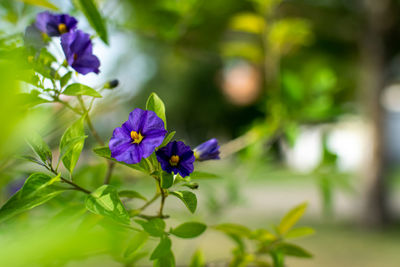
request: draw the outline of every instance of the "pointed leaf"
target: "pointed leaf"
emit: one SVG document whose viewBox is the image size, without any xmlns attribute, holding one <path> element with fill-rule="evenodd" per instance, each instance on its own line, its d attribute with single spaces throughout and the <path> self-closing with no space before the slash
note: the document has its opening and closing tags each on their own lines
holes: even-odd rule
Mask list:
<svg viewBox="0 0 400 267">
<path fill-rule="evenodd" d="M 283 253 L 286 255 L 304 258 L 311 258 L 312 256 L 312 254 L 304 249 L 296 245 L 287 243 L 281 243 L 283 244 L 279 244 L 276 249 L 282 253 Z"/>
<path fill-rule="evenodd" d="M 162 219 L 158 218 L 155 218 L 148 221 L 140 220 L 135 220 L 135 222 L 141 225 L 144 230 L 152 236 L 159 237 L 163 235 L 164 233 L 165 226 L 166 226 L 164 221 Z"/>
<path fill-rule="evenodd" d="M 161 179 L 161 187 L 165 189 L 169 188 L 173 185 L 174 179 L 174 178 L 173 174 L 168 173 L 164 172 L 162 172 Z"/>
<path fill-rule="evenodd" d="M 171 141 L 174 136 L 176 132 L 177 131 L 173 131 L 169 133 L 168 134 L 164 139 L 162 143 L 157 149 L 161 148 L 165 146 Z"/>
<path fill-rule="evenodd" d="M 88 86 L 78 83 L 73 83 L 66 87 L 62 94 L 72 96 L 82 96 L 82 95 L 95 97 L 97 98 L 101 98 L 102 96 L 94 89 Z"/>
<path fill-rule="evenodd" d="M 74 123 L 66 130 L 61 139 L 60 145 L 60 149 L 61 157 L 63 163 L 67 170 L 72 174 L 84 145 L 84 140 L 86 137 L 84 131 L 84 121 L 85 117 L 84 116 Z"/>
<path fill-rule="evenodd" d="M 95 30 L 105 44 L 108 44 L 108 34 L 104 19 L 103 18 L 98 9 L 94 1 L 95 0 L 73 0 L 73 2 L 76 7 L 76 8 L 80 9 L 87 19 L 90 24 Z"/>
<path fill-rule="evenodd" d="M 297 222 L 302 216 L 304 213 L 306 209 L 308 204 L 306 203 L 302 203 L 291 210 L 287 213 L 281 221 L 278 227 L 278 230 L 280 234 L 286 234 Z"/>
<path fill-rule="evenodd" d="M 186 206 L 190 211 L 192 213 L 194 213 L 196 209 L 197 205 L 197 198 L 195 194 L 189 191 L 173 191 L 169 193 L 179 198 Z"/>
<path fill-rule="evenodd" d="M 52 160 L 52 153 L 49 147 L 44 141 L 41 136 L 36 133 L 31 133 L 28 139 L 28 142 L 32 149 L 39 157 L 42 161 L 44 163 L 53 161 Z"/>
<path fill-rule="evenodd" d="M 164 256 L 168 255 L 168 254 L 171 249 L 171 240 L 166 236 L 162 236 L 160 240 L 160 242 L 151 255 L 150 260 L 152 260 L 164 257 Z"/>
<path fill-rule="evenodd" d="M 242 225 L 231 223 L 222 223 L 224 224 L 220 224 L 214 227 L 215 229 L 223 232 L 227 234 L 231 234 L 243 237 L 250 237 L 251 235 L 251 230 L 246 227 Z"/>
<path fill-rule="evenodd" d="M 167 129 L 167 125 L 165 111 L 165 106 L 163 102 L 158 96 L 157 94 L 153 92 L 149 97 L 146 104 L 146 109 L 149 110 L 154 111 L 157 115 L 159 117 L 164 121 L 164 125 L 165 129 Z"/>
<path fill-rule="evenodd" d="M 206 230 L 207 226 L 204 224 L 196 222 L 189 222 L 182 224 L 177 227 L 170 230 L 170 233 L 178 237 L 183 238 L 192 238 L 196 237 L 200 235 Z"/>
<path fill-rule="evenodd" d="M 290 230 L 286 233 L 285 238 L 289 239 L 302 237 L 314 234 L 315 232 L 315 230 L 309 227 L 299 227 Z"/>
<path fill-rule="evenodd" d="M 47 0 L 20 0 L 18 1 L 23 2 L 27 4 L 43 7 L 48 8 L 54 10 L 58 10 L 57 6 L 56 6 Z"/>
<path fill-rule="evenodd" d="M 130 218 L 128 213 L 118 196 L 118 192 L 113 186 L 109 185 L 103 185 L 87 196 L 86 201 L 86 208 L 90 211 L 96 214 L 99 214 L 112 219 L 118 222 L 125 224 L 130 224 Z"/>
<path fill-rule="evenodd" d="M 0 222 L 20 213 L 31 209 L 46 202 L 65 190 L 67 189 L 61 186 L 60 182 L 60 175 L 52 177 L 42 173 L 34 173 L 28 177 L 24 184 L 22 188 L 7 201 L 0 209 Z"/>
</svg>

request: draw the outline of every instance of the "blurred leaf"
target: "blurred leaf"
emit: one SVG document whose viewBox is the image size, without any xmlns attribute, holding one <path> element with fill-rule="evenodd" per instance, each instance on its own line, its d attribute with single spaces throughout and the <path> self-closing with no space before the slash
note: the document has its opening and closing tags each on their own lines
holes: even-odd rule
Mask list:
<svg viewBox="0 0 400 267">
<path fill-rule="evenodd" d="M 162 172 L 161 179 L 161 187 L 165 189 L 170 188 L 173 184 L 174 178 L 173 174 L 164 172 Z"/>
<path fill-rule="evenodd" d="M 157 115 L 159 117 L 164 121 L 164 125 L 165 129 L 167 129 L 167 125 L 165 111 L 165 106 L 163 102 L 158 96 L 157 94 L 153 92 L 149 97 L 146 104 L 146 109 L 149 110 L 154 111 Z"/>
<path fill-rule="evenodd" d="M 286 139 L 289 145 L 289 146 L 293 148 L 296 142 L 298 136 L 300 132 L 298 125 L 296 123 L 292 122 L 293 123 L 290 123 L 285 127 L 284 132 Z"/>
<path fill-rule="evenodd" d="M 196 251 L 193 255 L 191 259 L 191 261 L 189 267 L 204 267 L 206 266 L 204 258 L 204 256 L 201 250 L 196 250 Z"/>
<path fill-rule="evenodd" d="M 169 193 L 179 198 L 186 206 L 190 211 L 192 213 L 194 213 L 196 209 L 197 205 L 197 199 L 195 194 L 189 191 L 173 191 Z"/>
<path fill-rule="evenodd" d="M 296 245 L 287 243 L 282 243 L 276 246 L 277 250 L 285 254 L 286 255 L 304 258 L 311 258 L 312 256 L 313 255 L 304 249 Z"/>
<path fill-rule="evenodd" d="M 278 227 L 278 229 L 279 233 L 284 235 L 285 234 L 292 228 L 303 215 L 308 205 L 307 203 L 302 203 L 291 210 L 287 213 L 281 221 Z"/>
<path fill-rule="evenodd" d="M 176 132 L 177 131 L 173 131 L 169 133 L 164 139 L 162 143 L 157 149 L 161 148 L 165 146 L 171 141 L 174 136 Z"/>
<path fill-rule="evenodd" d="M 246 237 L 250 237 L 251 235 L 251 230 L 246 227 L 242 225 L 230 223 L 223 223 L 225 224 L 220 224 L 214 227 L 215 229 L 223 232 L 227 234 L 233 234 L 239 236 Z"/>
<path fill-rule="evenodd" d="M 108 44 L 108 34 L 107 29 L 105 24 L 106 24 L 95 3 L 94 0 L 73 0 L 75 7 L 82 11 L 82 12 L 85 16 L 90 24 L 95 30 L 105 44 Z"/>
<path fill-rule="evenodd" d="M 158 218 L 154 218 L 147 221 L 141 220 L 135 220 L 135 222 L 141 225 L 144 230 L 152 236 L 157 237 L 163 236 L 165 227 L 166 226 L 164 221 L 162 219 Z"/>
<path fill-rule="evenodd" d="M 160 258 L 157 258 L 154 262 L 154 263 L 153 267 L 175 267 L 175 259 L 172 251 L 170 249 L 164 253 L 163 254 Z"/>
<path fill-rule="evenodd" d="M 143 246 L 148 239 L 148 234 L 144 232 L 138 232 L 140 233 L 136 233 L 130 241 L 130 242 L 125 252 L 124 251 L 124 256 L 125 258 L 129 258 L 139 249 Z"/>
<path fill-rule="evenodd" d="M 82 96 L 80 95 L 90 96 L 98 98 L 99 98 L 103 97 L 97 91 L 90 87 L 79 83 L 72 83 L 74 84 L 70 84 L 62 93 L 62 94 L 72 96 Z"/>
<path fill-rule="evenodd" d="M 162 236 L 160 240 L 160 242 L 151 255 L 150 260 L 154 260 L 159 258 L 163 258 L 164 256 L 168 255 L 171 249 L 171 240 L 166 236 Z"/>
<path fill-rule="evenodd" d="M 29 93 L 22 93 L 18 95 L 17 95 L 20 100 L 21 104 L 26 107 L 29 108 L 33 107 L 40 104 L 46 103 L 50 103 L 51 101 L 44 99 L 39 96 L 41 93 L 37 90 L 33 90 Z"/>
<path fill-rule="evenodd" d="M 309 227 L 299 227 L 290 230 L 286 233 L 285 238 L 289 239 L 294 238 L 305 237 L 303 236 L 313 235 L 315 232 L 315 230 Z"/>
<path fill-rule="evenodd" d="M 265 21 L 263 17 L 255 13 L 241 13 L 239 14 L 234 16 L 231 21 L 230 24 L 230 28 L 233 30 L 238 31 L 242 31 L 251 33 L 256 34 L 262 34 L 265 28 Z"/>
<path fill-rule="evenodd" d="M 122 162 L 118 161 L 111 157 L 111 152 L 109 148 L 110 147 L 103 146 L 105 147 L 101 147 L 95 148 L 93 149 L 94 153 L 101 157 L 114 161 L 118 163 L 126 166 L 131 168 L 145 173 L 149 173 L 149 170 L 147 165 L 144 160 L 137 164 L 129 164 Z"/>
<path fill-rule="evenodd" d="M 47 0 L 17 0 L 23 2 L 27 4 L 43 7 L 55 10 L 58 10 L 58 7 L 53 4 Z"/>
<path fill-rule="evenodd" d="M 0 209 L 0 221 L 3 221 L 22 212 L 29 210 L 33 208 L 46 202 L 65 190 L 67 189 L 57 185 L 55 183 L 60 181 L 60 175 L 53 177 L 47 175 L 42 173 L 34 173 L 28 177 L 24 184 L 22 188 L 7 201 Z"/>
<path fill-rule="evenodd" d="M 110 218 L 118 222 L 125 224 L 130 224 L 130 218 L 128 213 L 118 196 L 118 192 L 113 186 L 107 185 L 103 185 L 87 196 L 85 203 L 88 210 L 96 214 L 102 215 Z"/>
<path fill-rule="evenodd" d="M 64 133 L 61 139 L 60 146 L 60 152 L 66 152 L 62 156 L 62 161 L 66 169 L 72 174 L 84 145 L 84 140 L 86 137 L 84 131 L 84 122 L 85 116 L 83 116 L 71 125 Z"/>
<path fill-rule="evenodd" d="M 277 238 L 274 234 L 269 231 L 265 229 L 259 229 L 255 231 L 251 234 L 251 236 L 252 238 L 258 240 L 262 242 L 269 241 L 273 241 L 277 239 Z"/>
<path fill-rule="evenodd" d="M 219 176 L 211 173 L 204 172 L 198 171 L 194 171 L 194 172 L 190 174 L 190 178 L 193 179 L 213 179 L 220 178 Z"/>
<path fill-rule="evenodd" d="M 32 133 L 31 133 L 28 139 L 28 142 L 32 149 L 39 157 L 42 161 L 44 163 L 53 161 L 52 160 L 52 153 L 49 147 L 44 141 L 40 135 L 34 132 Z"/>
<path fill-rule="evenodd" d="M 277 21 L 269 26 L 268 41 L 273 52 L 279 54 L 286 54 L 297 48 L 301 46 L 309 45 L 313 41 L 313 36 L 311 30 L 311 26 L 309 22 L 304 19 L 292 18 L 286 18 Z"/>
<path fill-rule="evenodd" d="M 118 192 L 119 196 L 120 197 L 133 198 L 137 198 L 141 199 L 145 201 L 147 201 L 147 198 L 142 195 L 138 192 L 133 190 L 123 190 Z"/>
<path fill-rule="evenodd" d="M 70 71 L 66 73 L 66 74 L 61 77 L 60 82 L 60 87 L 63 88 L 64 88 L 65 84 L 66 86 L 67 84 L 70 80 L 72 76 L 72 72 Z"/>
<path fill-rule="evenodd" d="M 178 237 L 183 238 L 192 238 L 196 237 L 200 235 L 206 230 L 207 226 L 204 224 L 196 222 L 189 222 L 182 224 L 177 227 L 170 230 L 170 233 Z"/>
</svg>

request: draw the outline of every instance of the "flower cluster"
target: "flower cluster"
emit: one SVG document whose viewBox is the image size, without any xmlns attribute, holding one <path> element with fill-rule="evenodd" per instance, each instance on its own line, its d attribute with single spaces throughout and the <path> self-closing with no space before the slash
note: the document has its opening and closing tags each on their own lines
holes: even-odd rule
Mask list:
<svg viewBox="0 0 400 267">
<path fill-rule="evenodd" d="M 143 110 L 136 107 L 129 115 L 128 121 L 124 122 L 121 127 L 115 129 L 109 143 L 109 147 L 111 151 L 111 156 L 117 160 L 129 164 L 137 164 L 144 158 L 151 156 L 155 152 L 156 157 L 161 166 L 162 170 L 168 173 L 178 174 L 183 177 L 189 176 L 194 170 L 194 163 L 196 159 L 200 161 L 214 159 L 219 159 L 219 147 L 217 139 L 212 139 L 198 146 L 194 151 L 182 141 L 174 141 L 170 142 L 163 147 L 156 149 L 162 144 L 167 132 L 163 120 L 156 115 L 153 111 Z"/>
<path fill-rule="evenodd" d="M 37 14 L 35 23 L 27 28 L 25 35 L 25 42 L 34 47 L 39 48 L 44 46 L 49 37 L 61 37 L 61 45 L 66 58 L 66 62 L 76 71 L 81 74 L 85 75 L 91 72 L 99 73 L 100 61 L 93 53 L 92 42 L 89 35 L 77 29 L 77 25 L 78 21 L 73 17 L 66 14 L 54 14 L 47 11 Z"/>
</svg>

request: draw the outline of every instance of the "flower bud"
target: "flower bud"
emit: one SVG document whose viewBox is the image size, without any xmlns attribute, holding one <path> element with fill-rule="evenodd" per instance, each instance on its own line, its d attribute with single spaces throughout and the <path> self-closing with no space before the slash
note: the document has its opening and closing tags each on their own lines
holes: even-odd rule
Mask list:
<svg viewBox="0 0 400 267">
<path fill-rule="evenodd" d="M 109 89 L 111 90 L 118 86 L 119 85 L 119 81 L 116 79 L 109 81 L 106 83 L 105 83 L 104 87 L 105 89 Z"/>
</svg>

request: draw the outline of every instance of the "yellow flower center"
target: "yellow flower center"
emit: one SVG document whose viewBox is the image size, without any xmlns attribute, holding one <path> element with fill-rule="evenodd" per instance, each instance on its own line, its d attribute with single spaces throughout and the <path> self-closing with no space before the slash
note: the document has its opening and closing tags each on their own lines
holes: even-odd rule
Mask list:
<svg viewBox="0 0 400 267">
<path fill-rule="evenodd" d="M 171 166 L 177 166 L 179 162 L 179 156 L 177 155 L 173 155 L 172 157 L 171 155 L 169 162 Z"/>
<path fill-rule="evenodd" d="M 134 143 L 139 144 L 143 139 L 144 138 L 141 134 L 139 131 L 139 133 L 135 131 L 131 131 L 131 133 L 130 134 L 133 141 L 131 142 Z"/>
<path fill-rule="evenodd" d="M 67 32 L 67 27 L 64 23 L 60 23 L 59 25 L 58 23 L 58 30 L 60 34 L 63 34 Z"/>
</svg>

